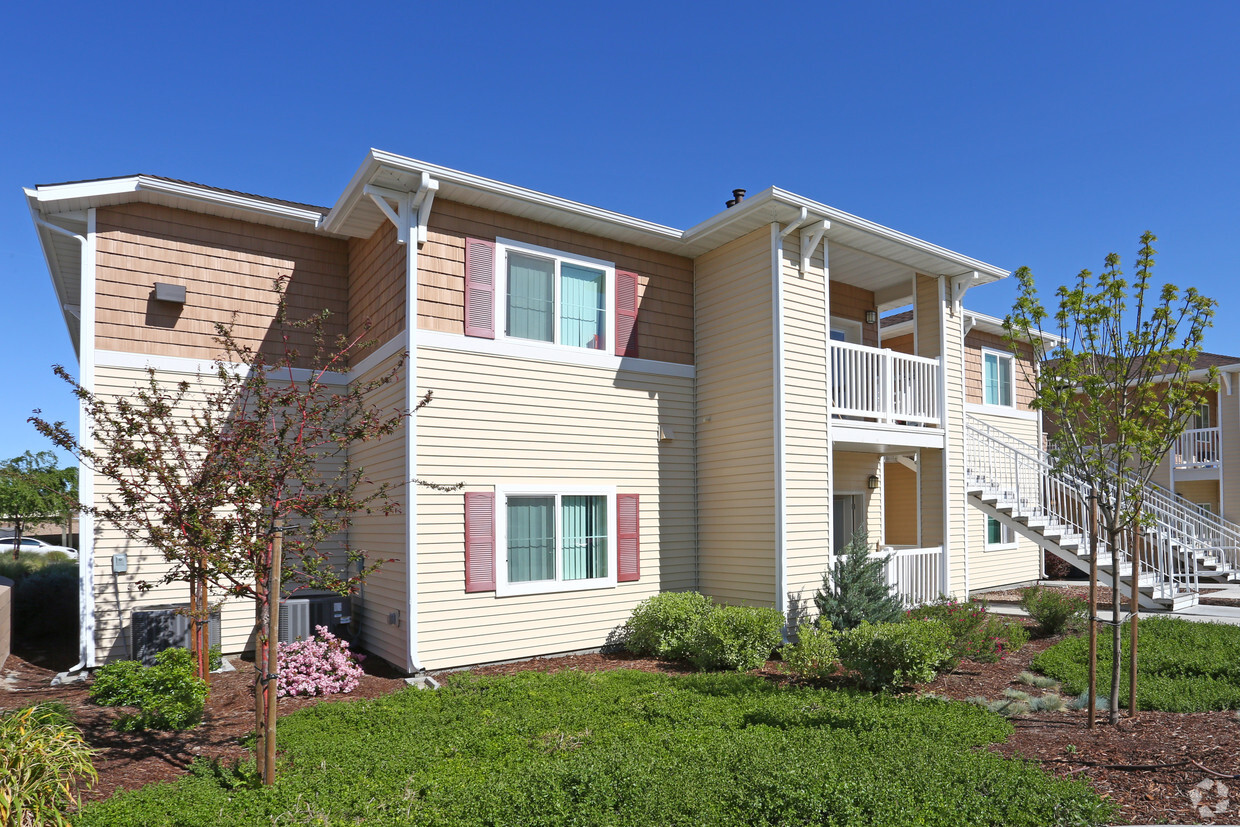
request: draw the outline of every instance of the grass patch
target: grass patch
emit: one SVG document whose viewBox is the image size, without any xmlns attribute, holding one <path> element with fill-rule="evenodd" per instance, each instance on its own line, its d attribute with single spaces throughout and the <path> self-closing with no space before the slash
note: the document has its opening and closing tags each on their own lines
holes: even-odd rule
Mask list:
<svg viewBox="0 0 1240 827">
<path fill-rule="evenodd" d="M 1028 825 L 1104 823 L 1113 810 L 1081 783 L 1053 778 L 1031 764 L 1004 758 L 975 747 L 1007 738 L 1012 726 L 1001 718 L 969 705 L 930 699 L 775 686 L 756 675 L 716 674 L 676 677 L 621 670 L 599 673 L 528 673 L 502 678 L 456 677 L 438 692 L 409 690 L 371 702 L 323 703 L 280 720 L 281 781 L 272 789 L 253 789 L 206 765 L 189 778 L 124 794 L 84 809 L 81 825 L 220 825 L 272 823 L 474 825 L 478 824 L 721 825 L 825 824 L 874 825 Z"/>
<path fill-rule="evenodd" d="M 1174 712 L 1194 712 L 1240 708 L 1240 627 L 1159 617 L 1139 621 L 1138 668 L 1138 708 Z M 1088 687 L 1087 639 L 1083 636 L 1065 639 L 1034 658 L 1033 667 L 1062 682 L 1066 690 L 1073 693 L 1084 693 Z M 1111 649 L 1109 636 L 1100 636 L 1098 650 L 1098 695 L 1108 697 L 1110 689 Z M 1128 703 L 1127 655 L 1129 644 L 1129 631 L 1126 623 L 1123 630 L 1124 667 L 1120 689 L 1122 706 Z"/>
</svg>

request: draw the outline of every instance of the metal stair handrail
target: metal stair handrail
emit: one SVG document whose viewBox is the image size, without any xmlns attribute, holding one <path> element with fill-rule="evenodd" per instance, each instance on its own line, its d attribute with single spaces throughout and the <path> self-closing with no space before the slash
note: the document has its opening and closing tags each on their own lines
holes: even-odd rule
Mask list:
<svg viewBox="0 0 1240 827">
<path fill-rule="evenodd" d="M 1165 523 L 1172 532 L 1174 542 L 1192 547 L 1197 553 L 1217 555 L 1221 567 L 1228 570 L 1240 570 L 1240 527 L 1216 514 L 1175 495 L 1169 490 L 1153 482 L 1147 482 L 1146 487 L 1145 506 Z M 1049 456 L 1045 450 L 1009 434 L 969 415 L 969 425 L 983 430 L 996 439 L 1018 446 L 1025 452 L 1033 455 L 1050 464 Z M 1130 471 L 1124 475 L 1134 484 L 1141 484 Z"/>
<path fill-rule="evenodd" d="M 1012 504 L 1013 515 L 1046 520 L 1048 524 L 1058 524 L 1075 534 L 1087 539 L 1089 522 L 1088 487 L 1068 472 L 1056 471 L 1040 450 L 1026 451 L 1011 443 L 1020 441 L 970 416 L 966 423 L 966 452 L 967 473 L 999 494 L 1001 499 Z M 1173 515 L 1158 507 L 1150 507 L 1155 529 L 1146 533 L 1146 550 L 1136 558 L 1132 574 L 1141 580 L 1148 579 L 1155 599 L 1171 599 L 1182 593 L 1197 593 L 1199 585 L 1196 551 L 1183 541 L 1174 539 L 1182 530 Z M 1126 532 L 1118 538 L 1114 548 L 1110 548 L 1103 534 L 1098 537 L 1098 555 L 1116 555 L 1122 567 L 1134 562 L 1130 538 Z"/>
</svg>

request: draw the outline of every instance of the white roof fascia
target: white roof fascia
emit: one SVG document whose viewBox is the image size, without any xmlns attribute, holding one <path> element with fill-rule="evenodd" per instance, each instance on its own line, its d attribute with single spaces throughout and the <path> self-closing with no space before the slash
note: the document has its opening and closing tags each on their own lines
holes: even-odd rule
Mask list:
<svg viewBox="0 0 1240 827">
<path fill-rule="evenodd" d="M 278 203 L 258 197 L 226 192 L 186 183 L 164 180 L 143 175 L 120 178 L 64 184 L 43 185 L 27 191 L 40 204 L 52 205 L 59 201 L 75 199 L 93 199 L 144 191 L 253 212 L 317 226 L 324 218 L 320 210 Z"/>
<path fill-rule="evenodd" d="M 70 339 L 76 353 L 80 355 L 79 328 L 79 321 L 70 311 L 70 303 L 76 299 L 80 308 L 80 296 L 69 296 L 62 281 L 59 267 L 55 259 L 54 250 L 47 237 L 54 232 L 41 223 L 42 216 L 38 208 L 38 192 L 30 188 L 24 188 L 32 221 L 36 231 L 52 283 Z"/>
<path fill-rule="evenodd" d="M 323 221 L 321 226 L 328 232 L 339 232 L 339 226 L 363 196 L 362 190 L 380 168 L 386 166 L 402 171 L 427 175 L 442 185 L 447 184 L 480 191 L 574 215 L 598 223 L 603 227 L 617 227 L 653 235 L 665 240 L 679 241 L 683 235 L 682 231 L 663 225 L 510 184 L 371 148 L 370 153 Z"/>
<path fill-rule="evenodd" d="M 965 308 L 964 315 L 974 320 L 976 326 L 984 331 L 998 335 L 1004 335 L 1003 319 Z M 1048 331 L 1042 331 L 1038 334 L 1051 346 L 1058 346 L 1064 343 L 1063 337 Z"/>
</svg>

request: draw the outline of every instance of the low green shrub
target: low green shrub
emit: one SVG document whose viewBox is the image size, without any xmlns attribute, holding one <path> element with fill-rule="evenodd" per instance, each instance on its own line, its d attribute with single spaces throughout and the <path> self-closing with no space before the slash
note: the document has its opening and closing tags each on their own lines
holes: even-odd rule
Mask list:
<svg viewBox="0 0 1240 827">
<path fill-rule="evenodd" d="M 857 627 L 865 621 L 873 624 L 895 622 L 903 615 L 903 606 L 900 599 L 888 586 L 885 571 L 886 561 L 872 555 L 866 531 L 860 528 L 841 551 L 831 569 L 823 574 L 822 587 L 816 592 L 814 600 L 819 613 L 819 622 L 829 624 L 841 631 Z"/>
<path fill-rule="evenodd" d="M 76 639 L 78 632 L 78 618 L 79 576 L 76 562 L 48 563 L 31 569 L 15 584 L 12 595 L 12 614 L 14 635 L 23 642 L 67 641 Z"/>
<path fill-rule="evenodd" d="M 838 651 L 833 639 L 835 634 L 834 629 L 829 626 L 823 627 L 813 623 L 804 623 L 798 627 L 796 642 L 785 645 L 780 651 L 785 670 L 803 680 L 820 681 L 834 675 L 838 661 Z"/>
<path fill-rule="evenodd" d="M 1174 712 L 1196 712 L 1240 708 L 1240 627 L 1213 623 L 1202 623 L 1167 617 L 1143 617 L 1139 622 L 1138 675 L 1138 708 Z M 1088 640 L 1084 637 L 1072 637 L 1055 644 L 1032 660 L 1034 668 L 1062 682 L 1067 692 L 1084 694 L 1088 687 Z M 1105 700 L 1110 693 L 1111 649 L 1108 640 L 1101 640 L 1098 649 L 1098 696 Z M 1128 671 L 1125 665 L 1120 690 L 1121 707 L 1128 704 Z M 1123 657 L 1126 663 L 1129 644 L 1129 634 L 1126 623 L 1122 631 Z"/>
<path fill-rule="evenodd" d="M 1088 617 L 1088 605 L 1086 601 L 1058 589 L 1039 586 L 1031 586 L 1020 590 L 1020 604 L 1038 624 L 1039 633 L 1047 636 L 1059 634 L 1067 630 L 1079 628 Z"/>
<path fill-rule="evenodd" d="M 959 827 L 1105 824 L 1115 808 L 1098 797 L 1083 781 L 1055 778 L 1033 763 L 1005 758 L 981 747 L 1009 737 L 1012 724 L 977 707 L 937 700 L 775 685 L 760 676 L 732 673 L 673 676 L 626 670 L 595 673 L 570 670 L 492 678 L 460 675 L 435 692 L 409 690 L 372 701 L 318 704 L 280 720 L 281 779 L 274 787 L 251 789 L 249 763 L 240 774 L 207 766 L 170 784 L 153 785 L 86 806 L 77 821 L 84 827 L 229 827 L 270 823 L 480 825 L 704 825 L 738 827 L 808 824 Z"/>
<path fill-rule="evenodd" d="M 695 592 L 665 592 L 642 601 L 634 610 L 622 632 L 626 648 L 635 654 L 674 660 L 687 659 L 699 623 L 712 609 L 713 604 L 710 598 Z"/>
<path fill-rule="evenodd" d="M 930 681 L 951 658 L 952 636 L 940 620 L 928 619 L 896 623 L 872 625 L 867 623 L 839 634 L 836 639 L 841 665 L 857 673 L 861 686 L 872 689 L 888 689 Z"/>
<path fill-rule="evenodd" d="M 689 660 L 700 669 L 722 669 L 745 671 L 761 667 L 781 643 L 785 619 L 779 611 L 771 607 L 716 606 L 697 622 L 695 634 L 689 648 Z"/>
<path fill-rule="evenodd" d="M 85 742 L 79 730 L 73 725 L 63 704 L 45 704 L 0 714 L 0 824 L 16 827 L 27 825 L 68 825 L 67 811 L 78 804 L 77 785 L 83 778 L 88 786 L 98 779 L 91 762 L 94 752 Z"/>
<path fill-rule="evenodd" d="M 1028 633 L 1020 623 L 1007 621 L 989 612 L 987 604 L 983 601 L 975 600 L 965 603 L 945 598 L 909 611 L 906 616 L 911 620 L 935 619 L 941 622 L 953 637 L 951 657 L 943 668 L 954 669 L 964 660 L 988 663 L 997 662 L 1021 648 L 1028 640 Z"/>
<path fill-rule="evenodd" d="M 138 713 L 122 715 L 115 723 L 116 728 L 123 731 L 151 729 L 166 730 L 181 730 L 194 727 L 201 721 L 207 694 L 207 683 L 196 676 L 196 665 L 189 650 L 174 647 L 158 653 L 154 667 L 143 667 L 138 661 L 118 661 L 105 666 L 96 673 L 89 693 L 92 700 L 100 705 L 111 706 L 137 707 Z"/>
</svg>

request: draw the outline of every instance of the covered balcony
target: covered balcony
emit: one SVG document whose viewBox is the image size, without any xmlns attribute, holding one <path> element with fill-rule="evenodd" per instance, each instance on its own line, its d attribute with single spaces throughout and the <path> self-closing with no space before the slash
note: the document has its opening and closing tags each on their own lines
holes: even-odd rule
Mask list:
<svg viewBox="0 0 1240 827">
<path fill-rule="evenodd" d="M 882 445 L 941 448 L 944 443 L 942 424 L 943 407 L 940 359 L 925 357 L 840 341 L 831 341 L 830 384 L 833 438 L 838 442 L 853 443 L 873 449 Z"/>
<path fill-rule="evenodd" d="M 1185 430 L 1174 443 L 1171 457 L 1176 479 L 1182 481 L 1194 479 L 1217 479 L 1222 460 L 1221 429 L 1217 427 L 1211 428 L 1197 428 Z"/>
</svg>

